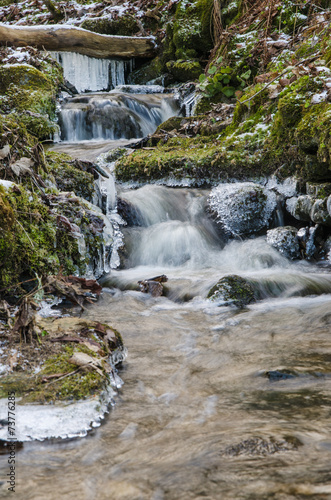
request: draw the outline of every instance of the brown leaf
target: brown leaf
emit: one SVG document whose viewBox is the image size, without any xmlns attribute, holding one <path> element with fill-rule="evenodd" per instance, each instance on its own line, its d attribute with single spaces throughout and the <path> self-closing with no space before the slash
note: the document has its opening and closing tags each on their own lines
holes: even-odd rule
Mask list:
<svg viewBox="0 0 331 500">
<path fill-rule="evenodd" d="M 34 163 L 30 158 L 26 157 L 22 157 L 21 159 L 11 164 L 10 166 L 12 170 L 17 176 L 29 174 L 33 174 L 31 168 Z"/>
<path fill-rule="evenodd" d="M 10 152 L 10 148 L 9 144 L 7 144 L 1 149 L 0 150 L 0 159 L 4 159 L 8 156 Z"/>
<path fill-rule="evenodd" d="M 290 82 L 290 80 L 286 78 L 281 78 L 279 81 L 280 85 L 283 87 L 287 86 Z"/>
</svg>

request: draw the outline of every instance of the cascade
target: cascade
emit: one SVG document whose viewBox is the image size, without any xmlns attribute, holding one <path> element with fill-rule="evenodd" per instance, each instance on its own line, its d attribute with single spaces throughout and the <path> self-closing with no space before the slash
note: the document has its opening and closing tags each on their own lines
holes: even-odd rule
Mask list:
<svg viewBox="0 0 331 500">
<path fill-rule="evenodd" d="M 59 122 L 61 130 L 61 140 L 72 142 L 91 140 L 110 140 L 140 138 L 154 132 L 159 124 L 177 113 L 177 103 L 171 94 L 156 94 L 148 95 L 148 100 L 144 94 L 126 94 L 118 92 L 104 93 L 83 94 L 66 99 L 63 103 L 59 115 Z"/>
</svg>

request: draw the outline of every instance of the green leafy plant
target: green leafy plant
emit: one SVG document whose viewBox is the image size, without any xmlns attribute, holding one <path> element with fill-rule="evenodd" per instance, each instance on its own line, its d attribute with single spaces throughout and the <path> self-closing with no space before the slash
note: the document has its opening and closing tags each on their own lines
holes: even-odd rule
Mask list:
<svg viewBox="0 0 331 500">
<path fill-rule="evenodd" d="M 234 95 L 235 89 L 234 87 L 229 85 L 231 81 L 231 78 L 233 71 L 230 67 L 223 67 L 219 68 L 213 65 L 208 68 L 207 75 L 204 74 L 200 75 L 199 80 L 200 84 L 199 87 L 204 97 L 212 97 L 217 94 L 221 92 L 227 97 L 231 97 Z"/>
</svg>

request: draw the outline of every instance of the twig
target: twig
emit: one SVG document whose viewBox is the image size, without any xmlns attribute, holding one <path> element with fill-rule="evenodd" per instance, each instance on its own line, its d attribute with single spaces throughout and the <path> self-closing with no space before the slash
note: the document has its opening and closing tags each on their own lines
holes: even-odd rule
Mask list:
<svg viewBox="0 0 331 500">
<path fill-rule="evenodd" d="M 235 99 L 241 104 L 243 104 L 249 101 L 255 97 L 262 92 L 276 80 L 285 74 L 289 71 L 288 68 L 287 69 L 283 71 L 280 75 L 278 75 L 264 86 L 263 88 L 249 98 L 243 101 L 240 101 L 239 99 Z M 318 54 L 305 59 L 300 61 L 294 65 L 292 66 L 295 67 L 308 61 L 312 61 L 319 58 L 318 57 L 322 54 L 319 51 Z"/>
<path fill-rule="evenodd" d="M 33 248 L 35 248 L 34 244 L 33 243 L 28 234 L 22 225 L 18 220 L 15 221 L 18 223 L 25 233 Z"/>
<path fill-rule="evenodd" d="M 45 384 L 45 386 L 49 385 L 55 382 L 57 382 L 80 371 L 81 367 L 79 367 L 79 368 L 72 372 L 66 374 L 60 377 Z"/>
</svg>

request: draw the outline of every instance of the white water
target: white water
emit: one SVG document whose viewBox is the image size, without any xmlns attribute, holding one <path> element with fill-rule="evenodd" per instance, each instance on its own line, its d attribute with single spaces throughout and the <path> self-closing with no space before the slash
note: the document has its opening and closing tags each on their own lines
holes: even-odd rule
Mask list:
<svg viewBox="0 0 331 500">
<path fill-rule="evenodd" d="M 111 140 L 141 138 L 154 132 L 158 125 L 178 112 L 177 104 L 171 94 L 151 94 L 147 100 L 145 95 L 139 95 L 116 93 L 99 93 L 97 94 L 79 95 L 66 100 L 62 105 L 59 117 L 59 122 L 61 129 L 61 140 L 68 142 L 74 142 L 90 140 Z"/>
</svg>

